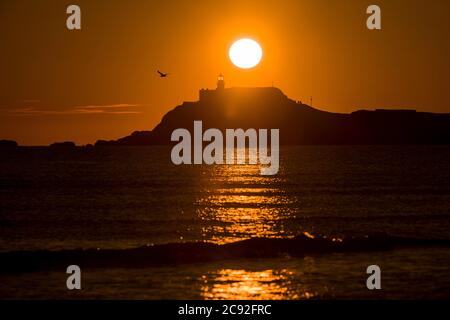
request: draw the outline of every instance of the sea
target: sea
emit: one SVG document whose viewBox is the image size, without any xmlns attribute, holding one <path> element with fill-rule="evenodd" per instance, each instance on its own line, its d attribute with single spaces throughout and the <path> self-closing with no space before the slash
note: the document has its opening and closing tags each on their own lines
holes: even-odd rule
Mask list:
<svg viewBox="0 0 450 320">
<path fill-rule="evenodd" d="M 260 165 L 173 165 L 170 159 L 170 146 L 141 146 L 137 147 L 31 147 L 3 148 L 0 152 L 0 299 L 360 299 L 450 299 L 450 146 L 281 146 L 279 174 L 272 176 L 261 176 Z M 67 290 L 67 265 L 77 265 L 81 268 L 82 290 Z M 381 271 L 381 290 L 369 290 L 366 282 L 369 276 L 367 267 L 378 265 Z"/>
</svg>

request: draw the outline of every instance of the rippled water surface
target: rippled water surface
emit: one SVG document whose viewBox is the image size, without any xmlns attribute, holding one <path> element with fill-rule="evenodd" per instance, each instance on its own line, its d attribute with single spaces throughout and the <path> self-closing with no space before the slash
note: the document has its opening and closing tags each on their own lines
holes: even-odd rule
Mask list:
<svg viewBox="0 0 450 320">
<path fill-rule="evenodd" d="M 165 147 L 136 147 L 89 149 L 71 149 L 23 148 L 3 152 L 0 161 L 0 251 L 36 250 L 40 249 L 107 248 L 123 249 L 150 244 L 192 241 L 206 241 L 223 244 L 253 237 L 284 238 L 307 232 L 335 237 L 364 235 L 382 231 L 391 235 L 429 239 L 450 239 L 450 148 L 445 146 L 305 146 L 281 148 L 280 174 L 273 176 L 261 176 L 259 165 L 209 166 L 173 166 L 170 161 L 170 149 Z M 94 270 L 86 276 L 88 289 L 82 293 L 87 297 L 163 298 L 293 298 L 362 297 L 370 294 L 365 287 L 365 266 L 369 264 L 388 265 L 385 295 L 389 298 L 421 296 L 450 297 L 448 279 L 449 254 L 446 248 L 398 250 L 381 253 L 334 254 L 300 258 L 281 257 L 277 259 L 239 261 L 152 268 L 145 270 Z M 32 275 L 2 275 L 2 283 L 9 283 L 10 292 L 4 286 L 0 292 L 2 296 L 52 296 L 54 292 L 48 288 L 65 274 L 36 272 Z M 22 283 L 27 283 L 41 289 L 25 293 Z M 51 279 L 45 287 L 39 281 L 46 277 Z M 438 282 L 436 274 L 444 277 Z"/>
</svg>

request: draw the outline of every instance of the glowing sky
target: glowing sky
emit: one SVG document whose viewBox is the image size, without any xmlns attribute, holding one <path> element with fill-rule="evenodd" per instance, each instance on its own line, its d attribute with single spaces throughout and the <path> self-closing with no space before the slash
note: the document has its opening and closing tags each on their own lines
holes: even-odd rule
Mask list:
<svg viewBox="0 0 450 320">
<path fill-rule="evenodd" d="M 328 0 L 224 1 L 160 0 L 96 1 L 76 0 L 82 11 L 82 31 L 67 31 L 65 24 L 67 2 L 54 0 L 44 1 L 2 0 L 0 4 L 0 138 L 16 139 L 20 144 L 36 145 L 69 139 L 81 144 L 94 142 L 98 139 L 114 139 L 128 134 L 135 130 L 151 130 L 167 111 L 186 100 L 197 100 L 199 87 L 215 87 L 217 74 L 224 73 L 227 86 L 278 86 L 292 99 L 307 102 L 312 95 L 315 107 L 332 112 L 350 112 L 357 109 L 392 108 L 408 108 L 436 112 L 450 112 L 449 82 L 450 30 L 446 16 L 450 10 L 450 2 L 443 0 L 434 1 L 402 0 L 375 1 L 382 9 L 382 31 L 369 31 L 366 27 L 366 8 L 372 2 L 359 0 L 336 1 Z M 233 41 L 247 36 L 258 41 L 264 49 L 264 59 L 255 69 L 245 70 L 235 67 L 228 58 L 228 49 Z M 163 80 L 157 76 L 156 69 L 171 73 Z"/>
</svg>

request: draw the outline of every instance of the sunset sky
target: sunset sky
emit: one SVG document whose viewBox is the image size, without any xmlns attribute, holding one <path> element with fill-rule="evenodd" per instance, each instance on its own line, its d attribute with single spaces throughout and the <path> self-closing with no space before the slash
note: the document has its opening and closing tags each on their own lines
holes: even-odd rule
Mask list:
<svg viewBox="0 0 450 320">
<path fill-rule="evenodd" d="M 93 143 L 98 139 L 115 139 L 137 130 L 151 130 L 166 112 L 184 101 L 198 100 L 198 89 L 215 86 L 217 75 L 223 72 L 227 86 L 277 86 L 291 98 L 309 103 L 309 97 L 313 95 L 314 107 L 333 112 L 350 112 L 358 109 L 405 108 L 434 112 L 450 112 L 450 62 L 450 29 L 448 19 L 450 2 L 446 0 L 391 0 L 387 1 L 349 0 L 344 1 L 324 0 L 240 0 L 206 1 L 178 0 L 139 0 L 117 1 L 106 0 L 46 1 L 1 0 L 0 5 L 0 139 L 13 139 L 24 145 L 42 145 L 57 141 L 71 140 L 79 144 Z M 263 59 L 255 69 L 245 70 L 235 67 L 228 58 L 228 49 L 233 41 L 247 36 L 258 41 L 263 50 Z M 382 8 L 382 31 L 371 31 L 366 28 L 366 7 L 376 3 Z M 71 4 L 79 4 L 82 14 L 82 31 L 69 31 L 66 27 L 66 7 Z M 158 78 L 157 69 L 170 73 L 166 79 Z"/>
</svg>

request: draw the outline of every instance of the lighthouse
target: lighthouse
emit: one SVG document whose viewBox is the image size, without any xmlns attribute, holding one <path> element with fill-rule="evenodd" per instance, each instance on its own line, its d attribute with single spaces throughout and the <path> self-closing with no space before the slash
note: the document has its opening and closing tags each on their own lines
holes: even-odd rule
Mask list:
<svg viewBox="0 0 450 320">
<path fill-rule="evenodd" d="M 217 79 L 217 86 L 215 90 L 213 88 L 212 90 L 208 89 L 203 89 L 199 90 L 199 100 L 202 101 L 210 101 L 220 99 L 222 98 L 226 91 L 225 88 L 225 83 L 223 74 L 219 74 L 218 78 Z"/>
<path fill-rule="evenodd" d="M 223 90 L 225 87 L 224 77 L 223 74 L 219 74 L 217 84 L 217 86 L 216 90 Z"/>
</svg>

